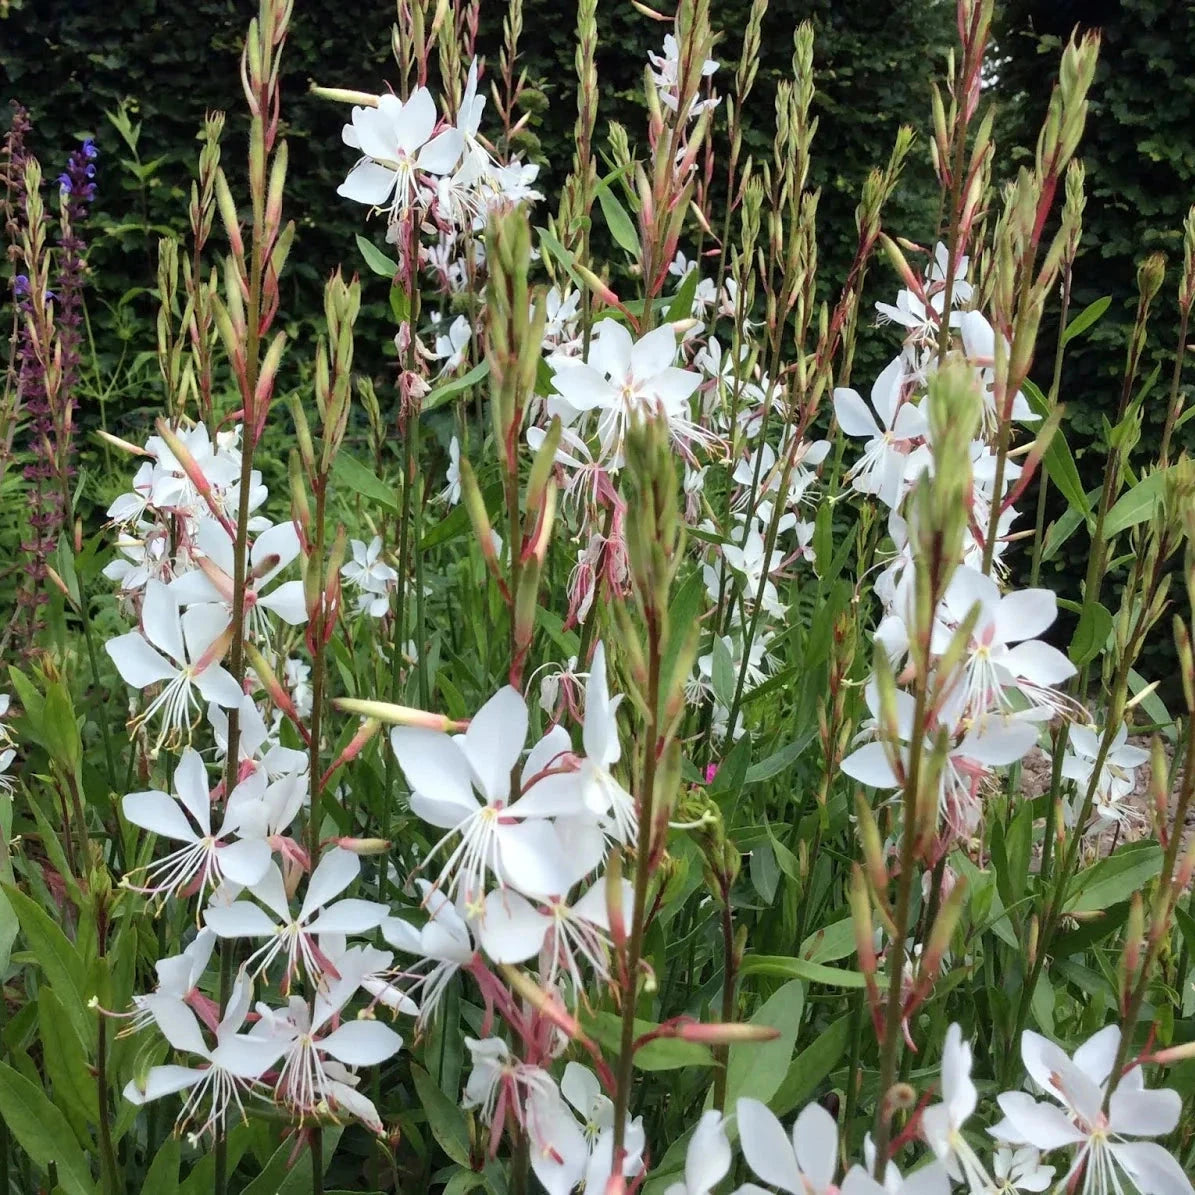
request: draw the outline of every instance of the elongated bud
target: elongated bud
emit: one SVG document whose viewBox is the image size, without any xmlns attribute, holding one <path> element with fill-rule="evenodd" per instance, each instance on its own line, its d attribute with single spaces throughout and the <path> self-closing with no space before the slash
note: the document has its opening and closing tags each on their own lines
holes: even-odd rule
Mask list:
<svg viewBox="0 0 1195 1195">
<path fill-rule="evenodd" d="M 356 733 L 328 769 L 324 776 L 323 787 L 325 787 L 332 774 L 341 767 L 356 758 L 368 743 L 376 736 L 382 725 L 377 718 L 366 718 Z"/>
<path fill-rule="evenodd" d="M 378 838 L 361 838 L 339 837 L 332 840 L 336 845 L 357 855 L 363 857 L 381 855 L 388 852 L 391 844 L 387 840 Z"/>
<path fill-rule="evenodd" d="M 395 704 L 371 700 L 348 698 L 335 698 L 332 703 L 334 707 L 343 712 L 377 720 L 388 725 L 417 727 L 445 733 L 454 733 L 468 729 L 468 720 L 455 720 L 446 716 Z"/>
<path fill-rule="evenodd" d="M 528 512 L 538 511 L 545 490 L 553 468 L 562 433 L 562 425 L 559 417 L 554 417 L 536 454 L 527 480 L 525 505 Z"/>
<path fill-rule="evenodd" d="M 279 709 L 296 725 L 302 727 L 303 724 L 293 703 L 291 696 L 278 680 L 271 666 L 257 648 L 247 638 L 243 646 L 246 660 L 258 680 L 268 693 L 273 704 Z"/>
<path fill-rule="evenodd" d="M 310 86 L 310 93 L 315 96 L 335 102 L 377 108 L 380 97 L 376 94 L 355 90 L 320 86 L 313 82 Z"/>
<path fill-rule="evenodd" d="M 949 949 L 951 940 L 958 926 L 967 896 L 967 885 L 964 877 L 960 875 L 955 881 L 941 907 L 935 920 L 928 943 L 922 955 L 922 965 L 929 977 L 936 977 L 940 969 L 942 959 Z"/>
<path fill-rule="evenodd" d="M 1134 892 L 1131 897 L 1129 914 L 1120 971 L 1121 997 L 1121 1006 L 1122 1012 L 1126 1011 L 1135 982 L 1140 963 L 1145 934 L 1143 905 L 1140 892 Z"/>
<path fill-rule="evenodd" d="M 302 542 L 306 552 L 310 522 L 310 510 L 307 496 L 304 472 L 299 450 L 291 449 L 288 472 L 290 490 L 292 517 L 299 529 Z"/>
<path fill-rule="evenodd" d="M 672 1033 L 662 1033 L 658 1036 L 670 1036 L 693 1042 L 708 1044 L 730 1044 L 771 1041 L 779 1037 L 781 1030 L 774 1027 L 740 1022 L 722 1023 L 681 1022 Z M 666 1027 L 660 1026 L 661 1031 Z"/>
<path fill-rule="evenodd" d="M 459 469 L 462 498 L 472 525 L 475 539 L 487 562 L 497 564 L 497 554 L 494 546 L 492 528 L 476 478 L 471 466 L 463 455 L 459 462 Z"/>
</svg>

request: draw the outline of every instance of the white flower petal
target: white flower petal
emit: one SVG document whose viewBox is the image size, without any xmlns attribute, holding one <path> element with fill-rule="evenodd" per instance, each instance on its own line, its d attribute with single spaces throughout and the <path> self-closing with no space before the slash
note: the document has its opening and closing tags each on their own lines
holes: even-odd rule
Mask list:
<svg viewBox="0 0 1195 1195">
<path fill-rule="evenodd" d="M 478 930 L 480 944 L 494 963 L 521 963 L 538 954 L 543 945 L 545 936 L 552 924 L 552 919 L 539 911 L 517 892 L 505 890 L 492 892 L 486 897 L 484 914 Z"/>
<path fill-rule="evenodd" d="M 742 1097 L 736 1104 L 737 1121 L 744 1158 L 756 1176 L 771 1186 L 779 1187 L 792 1195 L 800 1195 L 803 1187 L 792 1144 L 775 1116 L 761 1101 Z"/>
<path fill-rule="evenodd" d="M 456 740 L 462 749 L 481 790 L 490 802 L 507 799 L 510 794 L 511 772 L 522 751 L 528 728 L 528 711 L 523 697 L 512 686 L 506 685 L 483 705 L 473 718 L 465 734 Z"/>
<path fill-rule="evenodd" d="M 396 172 L 376 162 L 366 159 L 354 166 L 344 181 L 337 188 L 337 194 L 342 197 L 374 207 L 384 206 L 390 198 L 394 190 L 398 177 Z"/>
<path fill-rule="evenodd" d="M 349 1066 L 366 1066 L 377 1065 L 399 1051 L 403 1043 L 401 1036 L 382 1023 L 375 1020 L 356 1019 L 344 1022 L 334 1031 L 317 1044 L 321 1052 L 328 1054 Z"/>
<path fill-rule="evenodd" d="M 152 647 L 140 633 L 130 632 L 107 642 L 105 648 L 123 680 L 133 688 L 141 689 L 158 682 L 168 680 L 177 675 L 177 668 Z"/>
<path fill-rule="evenodd" d="M 188 843 L 197 842 L 199 837 L 176 800 L 161 791 L 145 791 L 126 795 L 122 801 L 122 810 L 126 819 L 136 825 L 160 836 Z"/>
<path fill-rule="evenodd" d="M 347 888 L 359 874 L 361 867 L 360 858 L 355 854 L 342 848 L 337 847 L 324 853 L 310 878 L 298 920 L 304 923 L 319 909 L 326 905 Z"/>
</svg>

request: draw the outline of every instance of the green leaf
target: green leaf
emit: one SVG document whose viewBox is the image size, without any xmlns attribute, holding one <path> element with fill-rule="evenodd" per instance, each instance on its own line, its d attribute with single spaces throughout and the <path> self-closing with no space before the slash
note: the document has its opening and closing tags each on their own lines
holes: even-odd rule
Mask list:
<svg viewBox="0 0 1195 1195">
<path fill-rule="evenodd" d="M 852 1015 L 848 1013 L 834 1022 L 794 1059 L 770 1103 L 770 1108 L 781 1117 L 808 1100 L 837 1063 L 849 1044 L 851 1029 Z"/>
<path fill-rule="evenodd" d="M 356 242 L 366 264 L 373 273 L 391 279 L 398 273 L 399 265 L 379 249 L 363 235 L 357 233 Z"/>
<path fill-rule="evenodd" d="M 180 1144 L 178 1137 L 170 1136 L 163 1142 L 146 1174 L 141 1190 L 141 1195 L 178 1195 L 179 1185 Z"/>
<path fill-rule="evenodd" d="M 1140 699 L 1140 704 L 1156 725 L 1166 727 L 1162 732 L 1163 736 L 1172 742 L 1177 741 L 1177 730 L 1174 720 L 1156 691 L 1152 691 Z M 1129 687 L 1135 697 L 1148 687 L 1145 680 L 1135 669 L 1130 669 L 1128 676 Z"/>
<path fill-rule="evenodd" d="M 795 979 L 783 985 L 751 1016 L 749 1024 L 770 1027 L 779 1031 L 779 1037 L 765 1042 L 747 1042 L 734 1045 L 730 1048 L 727 1066 L 726 1107 L 733 1107 L 738 1096 L 749 1096 L 765 1103 L 772 1098 L 784 1079 L 790 1064 L 804 1009 L 804 982 Z"/>
<path fill-rule="evenodd" d="M 1059 518 L 1050 525 L 1047 531 L 1041 559 L 1045 562 L 1051 561 L 1085 520 L 1084 512 L 1074 507 L 1069 507 Z M 1100 489 L 1096 488 L 1085 493 L 1089 509 L 1098 498 Z"/>
<path fill-rule="evenodd" d="M 736 674 L 734 661 L 729 648 L 722 636 L 716 636 L 713 641 L 712 654 L 712 685 L 715 697 L 727 710 L 732 706 L 736 684 Z"/>
<path fill-rule="evenodd" d="M 82 1047 L 67 1021 L 61 1004 L 51 987 L 42 987 L 38 993 L 38 1022 L 44 1070 L 51 1083 L 56 1106 L 60 1107 L 75 1126 L 82 1146 L 88 1146 L 85 1125 L 98 1122 L 98 1108 L 95 1082 L 89 1073 Z"/>
<path fill-rule="evenodd" d="M 17 934 L 19 926 L 16 914 L 4 892 L 0 889 L 0 975 L 7 974 L 12 946 Z"/>
<path fill-rule="evenodd" d="M 668 692 L 683 647 L 687 642 L 689 629 L 693 626 L 704 608 L 702 604 L 705 600 L 705 589 L 703 580 L 699 572 L 693 572 L 680 587 L 669 606 L 669 617 L 670 631 L 665 645 L 661 668 L 661 691 Z"/>
<path fill-rule="evenodd" d="M 1111 296 L 1104 296 L 1090 304 L 1072 320 L 1068 324 L 1062 338 L 1063 345 L 1080 336 L 1089 328 L 1101 318 L 1111 304 Z"/>
<path fill-rule="evenodd" d="M 45 745 L 52 756 L 70 772 L 74 772 L 81 759 L 82 747 L 70 695 L 61 682 L 52 682 L 47 690 L 42 722 Z"/>
<path fill-rule="evenodd" d="M 86 1158 L 62 1112 L 49 1100 L 43 1091 L 10 1066 L 0 1063 L 0 1115 L 30 1159 L 44 1172 L 48 1172 L 51 1162 L 56 1166 L 59 1188 L 68 1195 L 94 1195 L 95 1185 Z"/>
<path fill-rule="evenodd" d="M 796 957 L 748 955 L 743 961 L 741 971 L 742 976 L 757 974 L 800 979 L 827 986 L 845 988 L 861 988 L 865 986 L 865 978 L 862 972 L 827 966 Z M 882 977 L 877 977 L 877 984 L 884 987 Z"/>
<path fill-rule="evenodd" d="M 829 963 L 851 956 L 855 951 L 856 946 L 853 919 L 848 916 L 820 929 L 809 935 L 801 945 L 799 953 L 801 958 L 812 963 Z"/>
<path fill-rule="evenodd" d="M 690 318 L 693 312 L 693 304 L 699 279 L 699 271 L 695 268 L 689 271 L 682 280 L 677 292 L 669 304 L 666 315 L 667 323 Z"/>
<path fill-rule="evenodd" d="M 381 505 L 395 513 L 399 513 L 400 507 L 396 490 L 377 477 L 372 470 L 343 450 L 337 454 L 333 462 L 332 473 L 336 482 L 347 490 L 360 495 Z"/>
<path fill-rule="evenodd" d="M 443 1189 L 443 1195 L 465 1195 L 486 1185 L 484 1174 L 468 1169 L 461 1169 L 455 1173 Z"/>
<path fill-rule="evenodd" d="M 96 1038 L 95 1015 L 87 1011 L 85 991 L 85 966 L 77 951 L 58 925 L 33 901 L 17 888 L 5 885 L 4 890 L 19 920 L 22 932 L 38 965 L 55 991 L 68 1020 L 75 1030 L 81 1044 L 90 1052 Z"/>
<path fill-rule="evenodd" d="M 797 740 L 748 768 L 744 782 L 748 784 L 768 779 L 784 771 L 800 757 L 813 740 L 817 730 L 811 730 Z"/>
<path fill-rule="evenodd" d="M 1107 514 L 1104 525 L 1104 534 L 1108 539 L 1150 518 L 1161 501 L 1166 479 L 1171 469 L 1158 469 L 1145 477 L 1120 497 Z"/>
<path fill-rule="evenodd" d="M 422 536 L 421 547 L 426 550 L 440 545 L 470 532 L 471 526 L 466 505 L 462 502 L 453 508 L 449 514 L 438 522 Z M 500 502 L 502 493 L 501 483 L 495 482 L 484 489 L 482 495 L 483 503 L 488 512 L 495 510 Z"/>
<path fill-rule="evenodd" d="M 489 375 L 490 366 L 488 360 L 483 360 L 459 377 L 433 388 L 421 404 L 420 413 L 425 414 L 447 403 L 453 396 L 475 385 Z"/>
<path fill-rule="evenodd" d="M 310 1150 L 304 1150 L 297 1161 L 292 1166 L 291 1161 L 295 1146 L 293 1141 L 285 1140 L 278 1147 L 258 1174 L 243 1190 L 242 1195 L 306 1195 L 313 1190 L 311 1155 Z M 323 1153 L 323 1173 L 327 1173 L 343 1130 L 339 1127 L 326 1126 L 324 1130 Z"/>
<path fill-rule="evenodd" d="M 1112 854 L 1076 876 L 1069 891 L 1065 911 L 1069 913 L 1103 911 L 1129 898 L 1160 872 L 1163 854 L 1161 847 L 1154 841 L 1140 841 L 1123 845 Z"/>
<path fill-rule="evenodd" d="M 639 238 L 634 223 L 621 203 L 611 190 L 608 183 L 604 183 L 598 187 L 596 194 L 606 223 L 615 240 L 633 259 L 637 260 L 640 252 Z"/>
<path fill-rule="evenodd" d="M 1097 601 L 1091 601 L 1084 605 L 1069 648 L 1068 653 L 1073 664 L 1080 668 L 1092 660 L 1103 650 L 1113 626 L 1112 616 L 1104 606 Z"/>
<path fill-rule="evenodd" d="M 1043 462 L 1051 480 L 1066 499 L 1070 508 L 1079 511 L 1084 519 L 1092 518 L 1092 509 L 1080 479 L 1076 465 L 1060 426 L 1052 438 L 1043 457 Z M 1043 418 L 1049 414 L 1049 405 L 1045 397 L 1037 386 L 1027 379 L 1024 383 L 1022 389 L 1034 411 Z"/>
<path fill-rule="evenodd" d="M 419 1066 L 412 1064 L 411 1071 L 414 1084 L 433 1136 L 445 1153 L 459 1165 L 469 1167 L 469 1137 L 465 1116 L 454 1100 L 449 1099 L 432 1079 L 428 1073 Z"/>
</svg>

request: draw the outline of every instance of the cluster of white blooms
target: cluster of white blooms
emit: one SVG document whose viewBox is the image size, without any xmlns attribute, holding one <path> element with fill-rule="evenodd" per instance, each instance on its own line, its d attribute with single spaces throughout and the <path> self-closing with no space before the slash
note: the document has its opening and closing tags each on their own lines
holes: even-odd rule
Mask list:
<svg viewBox="0 0 1195 1195">
<path fill-rule="evenodd" d="M 845 475 L 855 492 L 876 498 L 886 507 L 893 554 L 874 584 L 884 612 L 875 634 L 898 678 L 908 661 L 916 610 L 909 494 L 934 468 L 925 395 L 939 364 L 940 337 L 961 331 L 959 351 L 974 372 L 974 387 L 985 403 L 980 435 L 971 445 L 971 492 L 965 497 L 966 519 L 961 555 L 934 615 L 928 650 L 939 668 L 959 629 L 976 610 L 978 615 L 961 652 L 946 666 L 950 674 L 935 676 L 933 689 L 938 695 L 921 726 L 928 745 L 945 732 L 949 746 L 937 789 L 943 845 L 974 834 L 981 816 L 981 794 L 998 769 L 1019 761 L 1037 742 L 1042 724 L 1075 706 L 1057 687 L 1077 671 L 1064 654 L 1040 639 L 1056 619 L 1056 595 L 1044 587 L 1004 593 L 999 580 L 1008 531 L 1018 514 L 1007 498 L 1021 467 L 1006 459 L 1001 492 L 997 494 L 994 441 L 1001 413 L 996 410 L 992 374 L 995 333 L 978 310 L 956 310 L 943 317 L 948 254 L 939 244 L 919 294 L 902 289 L 894 306 L 880 304 L 881 313 L 908 330 L 902 352 L 882 371 L 871 390 L 870 407 L 855 390 L 840 388 L 834 394 L 835 415 L 845 434 L 864 440 L 863 453 Z M 873 679 L 865 693 L 873 717 L 859 737 L 869 739 L 842 762 L 843 771 L 860 782 L 883 790 L 902 786 L 914 727 L 914 696 L 900 689 L 894 694 L 898 744 L 876 738 L 882 721 L 879 688 Z M 957 265 L 951 295 L 961 305 L 972 298 L 965 257 Z M 998 536 L 985 556 L 985 541 L 993 508 L 999 502 Z M 1013 421 L 1034 418 L 1019 394 L 1010 408 Z"/>
<path fill-rule="evenodd" d="M 391 595 L 397 587 L 399 579 L 397 571 L 382 558 L 383 543 L 380 536 L 375 535 L 367 546 L 362 540 L 350 540 L 351 560 L 341 567 L 341 578 L 357 591 L 356 612 L 376 619 L 384 617 L 389 611 Z"/>
<path fill-rule="evenodd" d="M 345 939 L 376 929 L 389 913 L 385 905 L 339 897 L 361 870 L 358 856 L 338 845 L 326 850 L 313 870 L 308 853 L 292 835 L 292 825 L 309 800 L 308 753 L 281 744 L 279 709 L 272 720 L 222 665 L 232 639 L 234 550 L 241 466 L 237 431 L 212 441 L 203 424 L 175 432 L 173 449 L 163 436 L 150 437 L 131 492 L 116 499 L 108 514 L 121 529 L 120 558 L 105 571 L 118 584 L 139 627 L 105 644 L 120 674 L 130 686 L 153 694 L 133 722 L 157 724 L 156 745 L 184 746 L 173 771 L 172 789 L 128 793 L 121 803 L 126 820 L 176 847 L 123 877 L 124 886 L 156 900 L 194 900 L 199 933 L 182 955 L 157 961 L 158 988 L 134 1000 L 133 1028 L 154 1025 L 193 1065 L 157 1065 L 125 1088 L 134 1103 L 187 1091 L 180 1121 L 199 1134 L 221 1125 L 228 1111 L 251 1097 L 283 1105 L 301 1116 L 344 1112 L 381 1131 L 378 1113 L 357 1089 L 356 1067 L 380 1062 L 400 1049 L 401 1038 L 386 1026 L 347 1014 L 348 1003 L 391 964 L 392 955 Z M 293 522 L 274 524 L 257 512 L 249 523 L 248 572 L 243 598 L 245 638 L 268 651 L 275 635 L 274 617 L 294 627 L 307 621 L 301 581 L 277 581 L 302 551 L 298 529 Z M 215 942 L 219 938 L 263 940 L 240 970 L 224 1009 L 200 986 Z M 237 711 L 239 729 L 235 787 L 213 782 L 203 755 L 191 743 L 204 717 L 216 761 L 227 755 L 230 711 Z M 284 669 L 289 691 L 272 694 L 299 723 L 312 707 L 307 665 L 291 658 Z M 259 474 L 251 473 L 250 510 L 260 512 L 268 496 Z M 280 993 L 281 1006 L 253 1001 L 254 985 Z M 296 974 L 305 978 L 311 1001 L 289 994 Z"/>
<path fill-rule="evenodd" d="M 104 573 L 119 584 L 125 606 L 136 616 L 138 628 L 107 642 L 106 649 L 124 680 L 134 689 L 156 691 L 133 722 L 157 725 L 156 746 L 188 740 L 206 702 L 225 709 L 239 708 L 244 694 L 221 663 L 232 641 L 234 555 L 241 469 L 239 428 L 212 439 L 203 423 L 173 434 L 173 449 L 162 436 L 149 437 L 131 491 L 115 499 L 107 514 L 120 530 L 117 558 Z M 243 599 L 246 638 L 268 651 L 275 634 L 275 619 L 291 627 L 308 621 L 301 580 L 279 580 L 302 551 L 298 529 L 292 521 L 273 524 L 258 512 L 249 519 L 248 568 Z M 258 471 L 250 473 L 249 511 L 259 511 L 268 494 Z"/>
<path fill-rule="evenodd" d="M 483 228 L 490 207 L 539 197 L 531 188 L 538 168 L 516 161 L 500 164 L 479 132 L 486 97 L 478 92 L 478 62 L 474 59 L 454 122 L 439 118 L 434 97 L 426 87 L 416 87 L 405 101 L 392 94 L 379 95 L 375 106 L 353 107 L 350 123 L 344 126 L 343 141 L 363 155 L 337 190 L 341 196 L 386 211 L 391 229 L 397 229 L 407 218 L 430 221 L 445 234 Z"/>
<path fill-rule="evenodd" d="M 838 1123 L 823 1107 L 811 1103 L 795 1118 L 790 1136 L 767 1106 L 751 1097 L 738 1100 L 732 1117 L 706 1111 L 690 1137 L 682 1179 L 666 1187 L 664 1195 L 709 1195 L 730 1170 L 733 1157 L 729 1129 L 736 1133 L 746 1165 L 763 1186 L 747 1181 L 734 1195 L 766 1195 L 768 1190 L 803 1195 L 948 1195 L 955 1183 L 972 1195 L 1045 1191 L 1048 1187 L 1084 1195 L 1121 1195 L 1131 1189 L 1146 1195 L 1191 1195 L 1193 1186 L 1171 1154 L 1151 1139 L 1175 1130 L 1183 1102 L 1173 1089 L 1146 1089 L 1140 1063 L 1130 1061 L 1107 1096 L 1121 1036 L 1115 1025 L 1101 1031 L 1069 1056 L 1057 1045 L 1030 1031 L 1023 1035 L 1020 1048 L 1031 1091 L 1008 1091 L 996 1097 L 1001 1118 L 988 1129 L 991 1164 L 986 1166 L 974 1142 L 983 1140 L 963 1131 L 979 1107 L 979 1094 L 971 1078 L 972 1052 L 956 1023 L 947 1032 L 941 1063 L 940 1101 L 918 1111 L 913 1127 L 932 1153 L 927 1162 L 903 1174 L 889 1160 L 880 1183 L 875 1177 L 875 1152 L 870 1137 L 864 1142 L 865 1165 L 853 1164 L 839 1181 Z"/>
<path fill-rule="evenodd" d="M 634 800 L 611 773 L 621 754 L 616 717 L 621 698 L 609 695 L 603 645 L 597 645 L 586 685 L 579 755 L 565 726 L 557 722 L 525 752 L 530 717 L 523 697 L 508 685 L 486 702 L 461 734 L 453 735 L 418 726 L 396 726 L 390 741 L 411 791 L 411 811 L 444 834 L 423 859 L 437 878 L 420 882 L 429 919 L 420 927 L 394 916 L 380 926 L 388 944 L 417 959 L 408 972 L 407 998 L 418 1001 L 420 1019 L 430 1016 L 452 973 L 467 969 L 520 1042 L 518 1055 L 497 1035 L 467 1041 L 474 1062 L 464 1099 L 489 1124 L 495 1149 L 508 1116 L 531 1136 L 531 1164 L 549 1192 L 568 1193 L 584 1178 L 588 1190 L 604 1190 L 612 1162 L 612 1091 L 603 1095 L 597 1076 L 573 1063 L 558 1084 L 548 1068 L 570 1043 L 553 1022 L 523 1010 L 491 968 L 506 963 L 533 967 L 540 989 L 563 1009 L 581 1004 L 593 983 L 608 981 L 612 938 L 625 937 L 633 899 L 629 882 L 609 883 L 604 865 L 611 846 L 635 845 L 637 826 Z M 628 1178 L 641 1170 L 642 1130 L 637 1121 L 627 1129 L 631 1149 L 624 1168 Z"/>
</svg>

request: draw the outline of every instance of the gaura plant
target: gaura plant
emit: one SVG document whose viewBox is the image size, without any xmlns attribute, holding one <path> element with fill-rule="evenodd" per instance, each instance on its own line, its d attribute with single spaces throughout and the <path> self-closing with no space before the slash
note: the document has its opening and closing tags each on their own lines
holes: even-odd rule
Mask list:
<svg viewBox="0 0 1195 1195">
<path fill-rule="evenodd" d="M 247 197 L 235 197 L 221 164 L 223 117 L 209 118 L 190 206 L 190 244 L 161 243 L 159 346 L 165 409 L 142 441 L 105 440 L 134 460 L 95 540 L 65 521 L 47 568 L 51 628 L 2 709 L 6 1025 L 0 1037 L 0 1191 L 408 1191 L 694 1195 L 1060 1192 L 1190 1195 L 1195 1101 L 1191 811 L 1195 666 L 1181 606 L 1195 588 L 1195 470 L 1181 449 L 1183 344 L 1178 345 L 1160 462 L 1139 459 L 1144 334 L 1165 265 L 1149 257 L 1100 486 L 1088 493 L 1065 439 L 1064 348 L 1100 315 L 1068 306 L 1085 208 L 1081 144 L 1098 41 L 1070 41 L 1033 159 L 1009 180 L 984 94 L 991 0 L 958 0 L 958 34 L 921 148 L 908 128 L 862 188 L 850 272 L 827 279 L 817 256 L 814 28 L 798 27 L 768 162 L 743 155 L 766 0 L 753 4 L 737 62 L 720 60 L 708 0 L 683 0 L 645 69 L 646 143 L 612 122 L 598 148 L 597 5 L 577 5 L 578 112 L 573 167 L 554 197 L 516 150 L 531 109 L 519 64 L 522 6 L 511 3 L 496 65 L 476 56 L 478 6 L 399 1 L 393 87 L 382 95 L 318 86 L 346 110 L 344 179 L 327 201 L 359 205 L 366 277 L 330 276 L 319 342 L 292 346 L 279 324 L 295 226 L 284 215 L 288 156 L 279 83 L 292 2 L 263 0 L 241 56 L 249 123 Z M 909 154 L 928 152 L 941 189 L 940 238 L 922 247 L 884 222 Z M 387 283 L 396 358 L 384 383 L 354 373 L 355 324 L 363 301 Z M 21 348 L 51 378 L 70 330 L 42 282 L 21 293 Z M 1077 603 L 1042 584 L 1042 569 L 1071 535 L 1088 536 L 1090 565 Z M 23 166 L 27 276 L 47 271 L 37 167 Z M 1170 629 L 1181 675 L 1168 691 L 1140 673 L 1144 646 Z M 895 355 L 861 385 L 851 375 L 860 336 Z M 1185 320 L 1195 282 L 1195 214 L 1187 226 L 1179 303 Z M 1052 375 L 1036 349 L 1046 311 L 1061 321 Z M 895 276 L 895 302 L 863 307 L 865 278 Z M 1026 760 L 1046 762 L 1045 787 L 1028 786 Z"/>
</svg>

